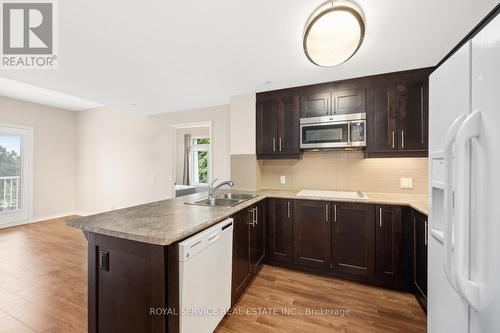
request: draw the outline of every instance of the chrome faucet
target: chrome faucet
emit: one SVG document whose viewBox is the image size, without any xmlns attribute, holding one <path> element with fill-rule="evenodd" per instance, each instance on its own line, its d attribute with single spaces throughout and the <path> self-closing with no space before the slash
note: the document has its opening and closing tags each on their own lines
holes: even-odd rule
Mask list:
<svg viewBox="0 0 500 333">
<path fill-rule="evenodd" d="M 209 184 L 208 189 L 208 199 L 213 198 L 216 191 L 223 186 L 227 185 L 232 187 L 235 184 L 231 181 L 226 181 L 222 182 L 216 186 L 214 188 L 214 183 L 219 179 L 215 179 Z"/>
</svg>

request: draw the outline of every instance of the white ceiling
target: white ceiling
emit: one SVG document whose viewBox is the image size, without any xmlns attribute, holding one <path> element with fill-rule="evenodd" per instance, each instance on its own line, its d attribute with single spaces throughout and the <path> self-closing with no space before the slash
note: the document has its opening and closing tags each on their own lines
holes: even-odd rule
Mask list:
<svg viewBox="0 0 500 333">
<path fill-rule="evenodd" d="M 444 56 L 497 4 L 498 0 L 358 0 L 366 16 L 366 33 L 364 42 L 357 54 L 347 62 L 334 68 L 320 68 L 309 63 L 301 48 L 303 25 L 309 14 L 324 0 L 220 0 L 214 1 L 158 0 L 134 1 L 112 0 L 72 0 L 58 1 L 59 29 L 59 67 L 55 70 L 1 70 L 0 76 L 115 107 L 138 111 L 150 114 L 182 110 L 228 103 L 230 96 L 240 94 L 434 65 Z"/>
</svg>

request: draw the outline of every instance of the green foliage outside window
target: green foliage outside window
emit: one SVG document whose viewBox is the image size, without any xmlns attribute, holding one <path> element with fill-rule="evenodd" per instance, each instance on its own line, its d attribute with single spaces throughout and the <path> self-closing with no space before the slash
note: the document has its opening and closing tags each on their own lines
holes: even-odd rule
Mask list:
<svg viewBox="0 0 500 333">
<path fill-rule="evenodd" d="M 198 154 L 198 166 L 199 182 L 202 183 L 208 183 L 208 152 L 206 151 L 199 151 Z"/>
<path fill-rule="evenodd" d="M 8 152 L 4 146 L 0 145 L 0 177 L 20 176 L 20 171 L 21 167 L 20 166 L 21 160 L 19 155 L 14 151 Z"/>
</svg>

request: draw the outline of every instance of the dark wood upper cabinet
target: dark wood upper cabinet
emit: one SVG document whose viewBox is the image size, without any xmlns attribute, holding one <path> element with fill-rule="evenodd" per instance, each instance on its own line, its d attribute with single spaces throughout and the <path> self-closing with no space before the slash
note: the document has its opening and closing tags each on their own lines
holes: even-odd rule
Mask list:
<svg viewBox="0 0 500 333">
<path fill-rule="evenodd" d="M 433 67 L 364 77 L 307 86 L 297 87 L 261 93 L 257 93 L 257 158 L 262 159 L 300 159 L 300 118 L 328 116 L 356 113 L 366 113 L 366 123 L 367 145 L 364 151 L 366 157 L 425 157 L 428 153 L 428 78 L 433 69 Z"/>
<path fill-rule="evenodd" d="M 403 271 L 404 267 L 403 236 L 403 221 L 402 208 L 399 206 L 377 205 L 375 208 L 376 218 L 375 216 L 376 230 L 376 278 L 378 283 L 387 287 L 402 288 L 404 287 Z"/>
<path fill-rule="evenodd" d="M 282 97 L 279 103 L 280 109 L 278 115 L 279 115 L 278 128 L 278 154 L 283 155 L 300 155 L 300 126 L 299 122 L 300 118 L 300 100 L 298 96 L 293 96 L 291 97 Z"/>
<path fill-rule="evenodd" d="M 397 136 L 397 108 L 396 104 L 397 100 L 397 86 L 393 85 L 385 86 L 375 87 L 368 90 L 367 103 L 367 150 L 375 152 L 394 151 L 397 147 L 396 134 Z"/>
<path fill-rule="evenodd" d="M 273 261 L 288 263 L 293 263 L 293 201 L 285 199 L 269 199 L 268 204 L 268 254 L 268 258 Z"/>
<path fill-rule="evenodd" d="M 364 277 L 369 278 L 374 275 L 375 263 L 375 241 L 374 206 L 370 204 L 346 203 L 334 203 L 333 206 L 332 238 L 333 268 L 335 272 Z"/>
<path fill-rule="evenodd" d="M 306 91 L 301 94 L 300 115 L 302 117 L 317 117 L 330 115 L 332 114 L 331 97 L 331 89 L 325 89 L 321 91 L 308 92 Z"/>
<path fill-rule="evenodd" d="M 423 69 L 405 72 L 395 73 L 391 76 L 387 76 L 384 80 L 368 89 L 367 100 L 367 146 L 365 150 L 365 157 L 425 157 L 428 153 L 428 77 L 430 73 L 430 69 Z"/>
<path fill-rule="evenodd" d="M 332 102 L 333 114 L 366 113 L 365 103 L 366 105 L 366 96 L 365 94 L 366 90 L 363 86 L 363 88 L 349 89 L 340 89 L 338 90 L 334 88 L 332 95 Z"/>
<path fill-rule="evenodd" d="M 232 216 L 234 220 L 233 229 L 233 250 L 232 273 L 232 304 L 234 304 L 244 291 L 249 284 L 253 273 L 251 263 L 250 238 L 250 230 L 249 226 L 251 214 L 249 209 L 245 209 L 238 212 Z"/>
<path fill-rule="evenodd" d="M 300 157 L 300 135 L 299 131 L 300 109 L 300 100 L 298 96 L 264 95 L 259 94 L 257 97 L 256 108 L 256 139 L 257 157 L 260 159 L 281 159 L 283 158 L 296 159 Z"/>
<path fill-rule="evenodd" d="M 428 80 L 411 82 L 398 86 L 398 104 L 399 124 L 398 149 L 406 151 L 427 151 L 428 147 Z"/>
<path fill-rule="evenodd" d="M 325 269 L 329 267 L 331 260 L 331 202 L 304 200 L 295 200 L 293 207 L 294 237 L 294 263 L 301 266 Z"/>
<path fill-rule="evenodd" d="M 278 114 L 279 105 L 277 99 L 267 98 L 257 99 L 256 106 L 256 144 L 257 154 L 266 155 L 271 155 L 276 154 L 277 150 Z"/>
</svg>

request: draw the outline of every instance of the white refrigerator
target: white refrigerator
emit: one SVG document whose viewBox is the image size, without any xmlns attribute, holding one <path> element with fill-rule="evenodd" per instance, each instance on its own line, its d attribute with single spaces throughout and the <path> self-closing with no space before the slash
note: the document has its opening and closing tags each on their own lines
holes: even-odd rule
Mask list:
<svg viewBox="0 0 500 333">
<path fill-rule="evenodd" d="M 450 332 L 459 333 L 489 333 L 500 332 L 500 14 L 442 65 L 431 74 L 429 86 L 429 192 L 430 196 L 429 219 L 430 235 L 428 253 L 428 333 Z"/>
</svg>

